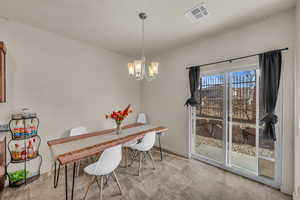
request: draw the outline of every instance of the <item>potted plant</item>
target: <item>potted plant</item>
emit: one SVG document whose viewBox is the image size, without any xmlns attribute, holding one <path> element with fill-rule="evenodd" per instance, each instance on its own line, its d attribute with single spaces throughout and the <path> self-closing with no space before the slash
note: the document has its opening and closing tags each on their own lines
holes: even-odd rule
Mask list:
<svg viewBox="0 0 300 200">
<path fill-rule="evenodd" d="M 8 174 L 9 180 L 10 185 L 13 186 L 17 186 L 22 185 L 26 178 L 28 174 L 28 171 L 22 170 L 18 170 L 16 171 Z"/>
</svg>

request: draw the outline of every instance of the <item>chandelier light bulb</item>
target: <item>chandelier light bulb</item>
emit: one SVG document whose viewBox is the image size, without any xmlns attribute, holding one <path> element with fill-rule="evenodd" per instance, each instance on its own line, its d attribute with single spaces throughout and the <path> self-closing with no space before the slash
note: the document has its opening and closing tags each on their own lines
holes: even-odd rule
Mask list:
<svg viewBox="0 0 300 200">
<path fill-rule="evenodd" d="M 151 66 L 149 66 L 149 77 L 154 77 L 154 72 Z"/>
<path fill-rule="evenodd" d="M 154 74 L 157 75 L 158 74 L 158 70 L 159 64 L 158 62 L 153 62 L 151 63 L 152 69 Z"/>
<path fill-rule="evenodd" d="M 135 71 L 134 64 L 132 63 L 128 63 L 128 67 L 129 75 L 132 76 L 134 75 Z"/>
<path fill-rule="evenodd" d="M 142 72 L 142 61 L 140 60 L 135 60 L 134 62 L 135 72 L 137 75 L 141 74 Z"/>
</svg>

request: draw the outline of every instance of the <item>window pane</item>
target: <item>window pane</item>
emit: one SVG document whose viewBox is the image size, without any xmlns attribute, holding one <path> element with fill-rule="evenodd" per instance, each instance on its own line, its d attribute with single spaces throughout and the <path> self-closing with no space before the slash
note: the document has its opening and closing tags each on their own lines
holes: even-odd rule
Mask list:
<svg viewBox="0 0 300 200">
<path fill-rule="evenodd" d="M 230 82 L 231 86 L 230 99 L 231 103 L 230 105 L 231 111 L 229 131 L 231 132 L 232 149 L 231 156 L 232 165 L 239 167 L 250 172 L 257 173 L 256 139 L 257 120 L 256 117 L 256 86 L 256 70 L 252 70 L 250 71 L 246 71 L 234 72 L 230 73 Z"/>
<path fill-rule="evenodd" d="M 202 77 L 200 83 L 200 104 L 197 108 L 197 112 L 196 114 L 197 118 L 196 125 L 196 147 L 195 151 L 199 154 L 216 161 L 223 162 L 224 158 L 223 137 L 224 130 L 223 121 L 223 106 L 225 96 L 224 95 L 224 86 L 225 88 L 224 79 L 224 75 L 213 75 Z"/>
</svg>

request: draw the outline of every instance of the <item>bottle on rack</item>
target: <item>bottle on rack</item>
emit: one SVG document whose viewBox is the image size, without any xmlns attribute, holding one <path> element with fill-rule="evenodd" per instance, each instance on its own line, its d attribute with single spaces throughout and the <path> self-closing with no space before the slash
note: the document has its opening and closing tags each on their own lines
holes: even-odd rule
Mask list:
<svg viewBox="0 0 300 200">
<path fill-rule="evenodd" d="M 18 134 L 17 121 L 13 120 L 15 121 L 12 121 L 11 126 L 12 127 L 10 127 L 14 137 L 18 137 L 19 135 Z"/>
<path fill-rule="evenodd" d="M 13 160 L 15 161 L 19 161 L 21 158 L 21 150 L 22 152 L 20 145 L 17 143 L 16 142 L 14 150 L 12 151 L 12 155 L 11 155 Z"/>
<path fill-rule="evenodd" d="M 22 160 L 26 160 L 27 159 L 26 150 L 24 147 L 21 149 L 21 158 Z"/>
<path fill-rule="evenodd" d="M 31 130 L 33 135 L 36 135 L 37 134 L 37 130 L 38 122 L 37 118 L 33 118 L 32 120 L 31 118 Z"/>
<path fill-rule="evenodd" d="M 33 138 L 32 141 L 33 148 L 34 156 L 37 156 L 37 147 L 36 144 L 37 146 L 36 142 L 36 138 Z"/>
<path fill-rule="evenodd" d="M 34 156 L 34 152 L 33 145 L 31 140 L 29 140 L 27 147 L 27 158 L 33 158 Z"/>
</svg>

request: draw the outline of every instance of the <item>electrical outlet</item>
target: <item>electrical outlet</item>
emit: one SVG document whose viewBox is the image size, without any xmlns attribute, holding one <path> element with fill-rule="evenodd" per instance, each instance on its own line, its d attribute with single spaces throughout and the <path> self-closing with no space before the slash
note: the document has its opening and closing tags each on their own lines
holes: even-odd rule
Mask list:
<svg viewBox="0 0 300 200">
<path fill-rule="evenodd" d="M 11 129 L 9 129 L 9 125 L 7 124 L 3 125 L 0 125 L 0 132 L 7 132 Z"/>
</svg>

